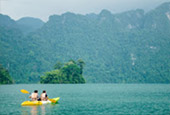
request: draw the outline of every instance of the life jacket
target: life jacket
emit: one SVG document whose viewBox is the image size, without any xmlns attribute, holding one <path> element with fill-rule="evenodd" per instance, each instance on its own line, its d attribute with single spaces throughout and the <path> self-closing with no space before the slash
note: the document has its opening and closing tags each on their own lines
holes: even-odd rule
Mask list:
<svg viewBox="0 0 170 115">
<path fill-rule="evenodd" d="M 38 93 L 32 93 L 31 95 L 32 101 L 36 101 L 38 98 Z"/>
</svg>

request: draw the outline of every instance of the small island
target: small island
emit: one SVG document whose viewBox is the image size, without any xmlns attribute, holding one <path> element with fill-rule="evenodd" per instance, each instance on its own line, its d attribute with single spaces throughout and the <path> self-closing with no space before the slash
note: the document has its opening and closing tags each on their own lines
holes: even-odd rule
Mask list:
<svg viewBox="0 0 170 115">
<path fill-rule="evenodd" d="M 82 74 L 83 74 L 83 68 L 85 64 L 83 60 L 81 59 L 80 59 L 76 61 L 72 60 L 70 60 L 70 61 L 64 64 L 60 63 L 62 62 L 57 62 L 54 67 L 55 70 L 48 72 L 47 72 L 42 76 L 40 78 L 40 83 L 47 84 L 51 84 L 49 83 L 56 84 L 76 84 L 85 83 L 85 80 Z"/>
<path fill-rule="evenodd" d="M 13 81 L 10 75 L 9 74 L 8 70 L 6 69 L 0 64 L 0 84 L 12 84 L 13 82 Z"/>
</svg>

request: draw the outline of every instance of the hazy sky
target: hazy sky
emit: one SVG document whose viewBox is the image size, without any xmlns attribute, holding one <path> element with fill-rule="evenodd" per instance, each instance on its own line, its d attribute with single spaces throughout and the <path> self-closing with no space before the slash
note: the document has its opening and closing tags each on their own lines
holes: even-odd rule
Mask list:
<svg viewBox="0 0 170 115">
<path fill-rule="evenodd" d="M 59 14 L 59 15 L 68 11 L 71 12 L 82 14 L 93 13 L 98 13 L 103 9 L 107 9 L 113 13 L 117 13 L 125 11 L 139 8 L 144 10 L 147 11 L 154 8 L 164 2 L 170 2 L 170 0 L 0 0 L 0 13 L 8 15 L 12 18 L 16 20 L 22 17 L 28 16 L 31 17 L 35 17 L 40 18 L 45 21 L 47 21 L 49 16 L 55 14 Z"/>
</svg>

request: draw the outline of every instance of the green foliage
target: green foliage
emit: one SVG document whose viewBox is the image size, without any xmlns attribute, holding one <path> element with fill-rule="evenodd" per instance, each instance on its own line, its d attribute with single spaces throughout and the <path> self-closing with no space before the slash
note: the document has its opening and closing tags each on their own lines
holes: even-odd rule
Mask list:
<svg viewBox="0 0 170 115">
<path fill-rule="evenodd" d="M 9 73 L 5 68 L 4 69 L 0 63 L 0 84 L 12 84 L 13 82 L 13 81 L 10 75 L 9 74 Z"/>
<path fill-rule="evenodd" d="M 63 65 L 61 62 L 57 62 L 54 67 L 54 69 L 61 69 Z"/>
<path fill-rule="evenodd" d="M 61 65 L 59 69 L 58 67 L 57 69 L 50 72 L 46 72 L 44 76 L 41 76 L 40 81 L 42 83 L 56 83 L 63 84 L 61 83 L 67 84 L 69 83 L 74 84 L 81 83 L 85 83 L 85 80 L 82 75 L 81 71 L 82 71 L 79 66 L 74 62 L 76 61 L 71 60 L 67 63 L 63 65 L 65 66 L 61 67 Z M 57 65 L 62 63 L 58 62 L 57 62 L 56 66 Z M 82 61 L 83 63 L 83 60 Z"/>
<path fill-rule="evenodd" d="M 77 64 L 78 66 L 79 64 L 80 70 L 80 74 L 83 74 L 83 68 L 85 64 L 85 63 L 82 59 L 78 59 Z"/>
<path fill-rule="evenodd" d="M 170 83 L 170 49 L 170 18 L 169 7 L 170 3 L 166 3 L 146 13 L 142 10 L 138 9 L 117 14 L 113 14 L 107 10 L 103 10 L 100 14 L 94 14 L 82 15 L 71 13 L 67 13 L 60 15 L 56 15 L 50 16 L 48 21 L 40 28 L 32 33 L 26 35 L 22 33 L 16 22 L 7 16 L 0 15 L 0 63 L 7 67 L 9 64 L 9 71 L 16 83 L 37 83 L 44 71 L 51 71 L 55 62 L 58 60 L 60 62 L 65 62 L 70 59 L 75 59 L 65 64 L 58 63 L 53 67 L 60 71 L 54 74 L 48 73 L 49 76 L 57 75 L 55 76 L 63 76 L 61 71 L 63 71 L 65 77 L 61 78 L 60 82 L 63 82 L 68 79 L 73 79 L 69 70 L 77 70 L 74 76 L 77 76 L 78 71 L 85 77 L 87 82 L 96 83 Z M 84 63 L 80 60 L 75 63 L 75 60 L 81 58 L 86 62 L 86 66 L 84 68 Z M 79 70 L 74 67 L 75 64 L 78 65 Z M 24 28 L 22 30 L 26 32 Z M 57 77 L 59 82 L 59 77 Z"/>
</svg>

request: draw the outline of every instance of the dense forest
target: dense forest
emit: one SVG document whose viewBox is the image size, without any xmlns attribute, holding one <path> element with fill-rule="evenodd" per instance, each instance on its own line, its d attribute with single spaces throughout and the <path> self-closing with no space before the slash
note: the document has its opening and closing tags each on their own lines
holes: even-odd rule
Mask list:
<svg viewBox="0 0 170 115">
<path fill-rule="evenodd" d="M 27 17 L 16 21 L 5 15 L 0 14 L 0 64 L 7 68 L 15 83 L 38 83 L 39 81 L 44 82 L 44 77 L 52 73 L 59 75 L 60 71 L 59 69 L 53 70 L 54 63 L 59 62 L 64 63 L 71 59 L 75 60 L 82 59 L 86 63 L 83 74 L 84 77 L 88 83 L 170 83 L 170 7 L 170 3 L 165 3 L 148 12 L 144 12 L 142 9 L 138 9 L 116 14 L 113 14 L 107 10 L 103 10 L 98 14 L 88 14 L 86 15 L 76 14 L 68 12 L 61 15 L 54 15 L 50 16 L 48 21 L 45 23 L 38 19 Z M 42 74 L 48 72 L 44 75 Z"/>
<path fill-rule="evenodd" d="M 13 82 L 13 81 L 10 75 L 9 74 L 8 70 L 6 70 L 6 69 L 1 66 L 3 65 L 0 65 L 0 84 L 12 84 Z"/>
<path fill-rule="evenodd" d="M 62 83 L 66 84 L 70 83 L 73 84 L 81 83 L 85 83 L 85 78 L 84 80 L 82 73 L 83 75 L 83 70 L 84 64 L 85 64 L 83 60 L 79 59 L 76 63 L 74 60 L 70 60 L 68 63 L 62 64 L 61 62 L 57 62 L 54 67 L 55 70 L 48 72 L 45 73 L 45 75 L 40 77 L 40 83 L 55 83 L 64 84 Z"/>
</svg>

